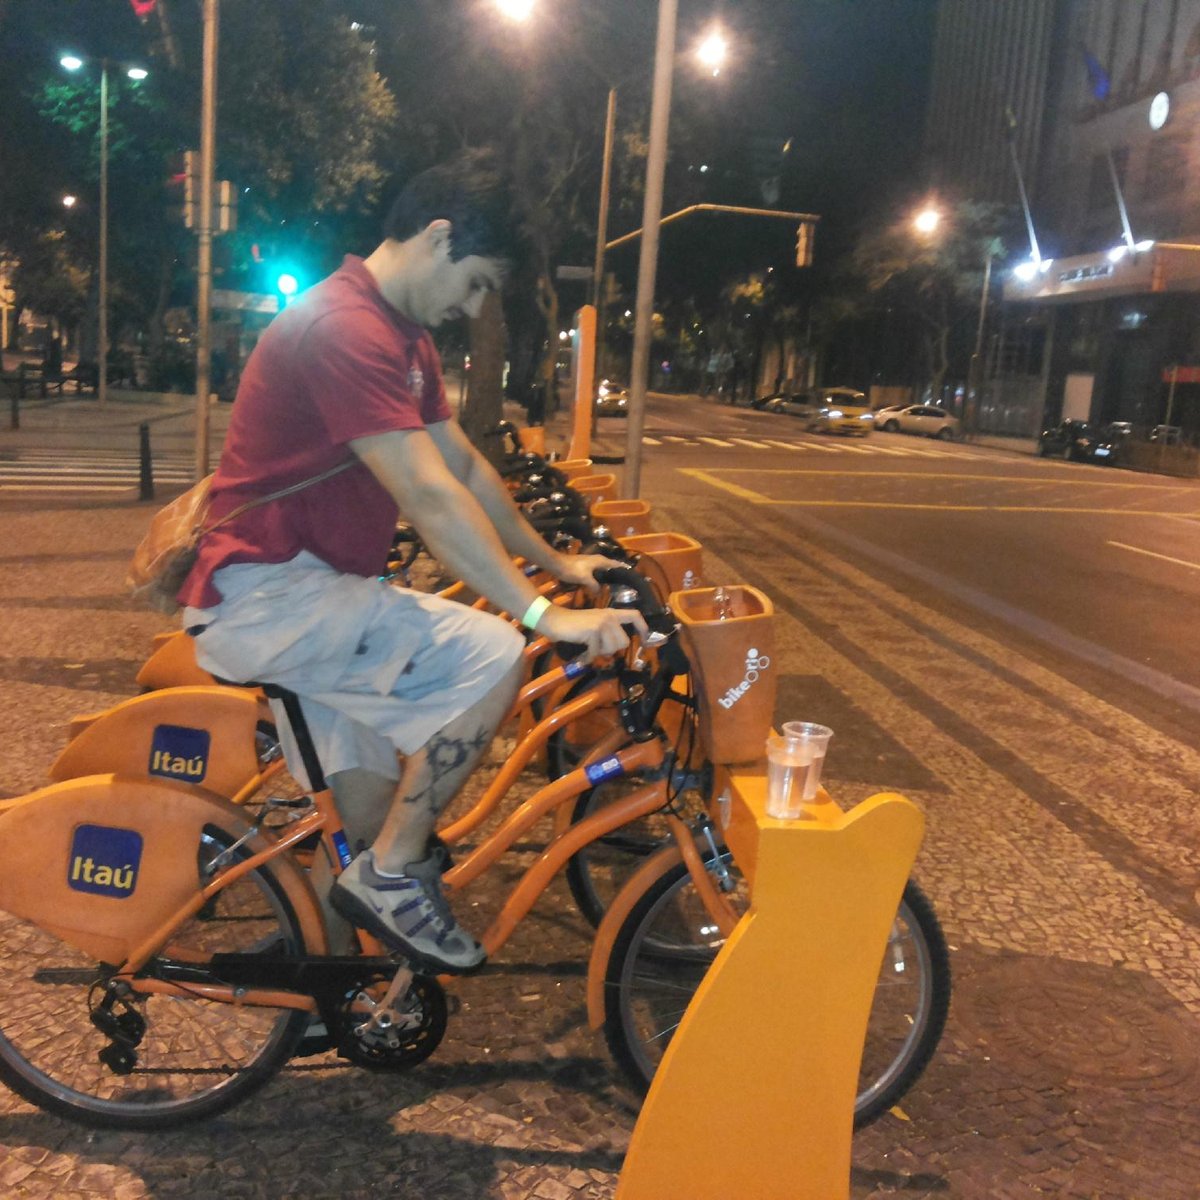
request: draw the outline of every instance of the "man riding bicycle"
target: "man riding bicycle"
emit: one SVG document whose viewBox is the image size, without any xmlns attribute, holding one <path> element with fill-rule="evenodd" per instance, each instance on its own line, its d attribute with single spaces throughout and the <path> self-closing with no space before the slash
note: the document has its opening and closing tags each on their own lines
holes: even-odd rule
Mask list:
<svg viewBox="0 0 1200 1200">
<path fill-rule="evenodd" d="M 639 613 L 564 609 L 541 598 L 510 557 L 521 555 L 561 580 L 595 590 L 592 571 L 606 559 L 553 552 L 523 518 L 494 469 L 468 441 L 446 404 L 440 362 L 428 330 L 459 316 L 477 317 L 487 291 L 498 290 L 516 250 L 508 194 L 491 162 L 469 153 L 411 179 L 388 213 L 382 242 L 364 259 L 348 255 L 340 269 L 291 303 L 269 326 L 245 366 L 211 497 L 208 524 L 259 500 L 206 534 L 179 598 L 201 665 L 220 677 L 275 683 L 298 694 L 318 755 L 359 854 L 328 891 L 333 908 L 392 947 L 439 971 L 464 972 L 483 963 L 484 949 L 457 925 L 441 894 L 439 861 L 427 849 L 435 822 L 485 751 L 521 685 L 523 640 L 508 622 L 460 604 L 387 584 L 379 579 L 400 512 L 411 521 L 434 556 L 471 588 L 539 634 L 586 645 L 588 657 L 614 653 L 629 643 L 622 620 L 645 632 Z M 273 700 L 288 766 L 301 783 L 309 783 L 281 709 Z M 322 864 L 318 888 L 329 887 L 328 864 Z"/>
</svg>

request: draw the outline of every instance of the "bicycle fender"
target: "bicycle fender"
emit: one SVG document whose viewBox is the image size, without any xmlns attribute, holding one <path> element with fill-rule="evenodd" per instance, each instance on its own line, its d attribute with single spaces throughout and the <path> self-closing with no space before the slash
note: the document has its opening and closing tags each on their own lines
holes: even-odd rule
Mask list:
<svg viewBox="0 0 1200 1200">
<path fill-rule="evenodd" d="M 149 690 L 188 685 L 212 685 L 216 682 L 211 675 L 197 664 L 193 639 L 181 630 L 156 640 L 155 648 L 150 658 L 143 664 L 136 677 L 136 683 Z"/>
<path fill-rule="evenodd" d="M 259 720 L 273 720 L 267 707 L 253 691 L 212 685 L 171 688 L 134 697 L 98 714 L 72 722 L 74 735 L 49 770 L 50 778 L 56 782 L 108 773 L 156 778 L 195 785 L 232 800 L 259 772 L 255 735 Z"/>
<path fill-rule="evenodd" d="M 587 1006 L 589 1026 L 595 1031 L 604 1024 L 604 983 L 609 962 L 618 933 L 632 909 L 654 882 L 682 860 L 682 852 L 672 840 L 653 855 L 628 879 L 607 910 L 596 933 L 589 961 L 587 981 Z"/>
<path fill-rule="evenodd" d="M 201 789 L 164 780 L 133 779 L 107 774 L 61 782 L 13 801 L 0 826 L 0 908 L 31 922 L 101 962 L 120 965 L 147 939 L 168 938 L 174 918 L 208 881 L 200 875 L 197 856 L 206 826 L 214 826 L 240 839 L 253 829 L 238 806 Z M 312 887 L 287 855 L 278 855 L 271 864 L 295 912 L 310 953 L 326 953 L 327 942 L 324 924 Z M 260 835 L 246 843 L 251 852 L 266 850 L 271 843 Z"/>
</svg>

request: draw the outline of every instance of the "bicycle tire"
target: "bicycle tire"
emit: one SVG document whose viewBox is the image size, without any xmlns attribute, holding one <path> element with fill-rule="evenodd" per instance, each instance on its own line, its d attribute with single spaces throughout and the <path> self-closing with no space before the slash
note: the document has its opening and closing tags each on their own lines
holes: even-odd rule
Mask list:
<svg viewBox="0 0 1200 1200">
<path fill-rule="evenodd" d="M 94 1127 L 149 1130 L 168 1128 L 221 1113 L 265 1084 L 289 1059 L 308 1025 L 308 1012 L 239 1006 L 189 997 L 139 996 L 132 1002 L 147 1024 L 136 1049 L 137 1063 L 129 1074 L 116 1074 L 97 1057 L 111 1042 L 91 1021 L 89 997 L 103 970 L 97 963 L 31 923 L 0 912 L 0 950 L 7 966 L 0 976 L 0 1081 L 42 1110 Z M 202 954 L 259 949 L 302 955 L 306 949 L 300 923 L 285 886 L 269 861 L 229 886 L 172 937 L 172 945 Z M 242 833 L 209 823 L 196 850 L 199 862 L 232 846 Z M 244 848 L 233 852 L 238 859 L 252 852 Z"/>
<path fill-rule="evenodd" d="M 648 856 L 658 850 L 671 835 L 663 815 L 652 813 L 593 841 L 570 857 L 564 874 L 576 905 L 588 924 L 598 928 L 610 904 L 627 880 Z M 600 784 L 576 797 L 570 823 L 576 824 L 622 794 L 645 785 L 645 780 L 636 776 Z"/>
<path fill-rule="evenodd" d="M 604 995 L 604 1032 L 611 1054 L 636 1093 L 645 1094 L 670 1037 L 694 991 L 723 942 L 691 884 L 685 863 L 675 862 L 646 890 L 620 927 L 606 965 Z M 933 908 L 916 883 L 910 880 L 906 885 L 887 948 L 869 1024 L 854 1112 L 854 1128 L 862 1128 L 891 1108 L 916 1082 L 938 1047 L 948 1011 L 951 985 L 948 950 Z M 889 956 L 895 976 L 902 966 L 911 980 L 914 961 L 920 977 L 915 989 L 916 1003 L 900 1003 L 886 992 Z M 906 954 L 902 964 L 896 953 Z"/>
</svg>

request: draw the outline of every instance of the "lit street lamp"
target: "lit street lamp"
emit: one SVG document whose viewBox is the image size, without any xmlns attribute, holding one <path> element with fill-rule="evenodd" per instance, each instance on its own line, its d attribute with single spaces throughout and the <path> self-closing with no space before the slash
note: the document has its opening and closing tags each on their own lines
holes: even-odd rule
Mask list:
<svg viewBox="0 0 1200 1200">
<path fill-rule="evenodd" d="M 97 390 L 97 401 L 102 405 L 107 401 L 108 315 L 108 74 L 110 63 L 106 57 L 99 60 L 100 70 L 100 184 L 99 217 Z M 85 65 L 86 60 L 74 54 L 65 54 L 60 59 L 60 66 L 69 71 L 77 71 Z M 123 69 L 130 80 L 139 82 L 147 78 L 148 73 L 143 67 L 126 65 Z M 74 200 L 64 198 L 64 204 L 70 207 Z"/>
<path fill-rule="evenodd" d="M 917 233 L 923 236 L 930 236 L 938 229 L 941 219 L 941 213 L 937 208 L 930 206 L 917 213 L 913 220 L 913 227 Z"/>
</svg>

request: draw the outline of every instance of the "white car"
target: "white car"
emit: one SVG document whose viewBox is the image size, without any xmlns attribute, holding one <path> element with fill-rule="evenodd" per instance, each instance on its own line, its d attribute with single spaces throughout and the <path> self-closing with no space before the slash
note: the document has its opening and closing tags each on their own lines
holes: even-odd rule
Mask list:
<svg viewBox="0 0 1200 1200">
<path fill-rule="evenodd" d="M 876 427 L 888 432 L 898 431 L 923 435 L 949 441 L 959 435 L 960 420 L 942 408 L 924 405 L 911 405 L 899 410 L 877 414 Z"/>
</svg>

